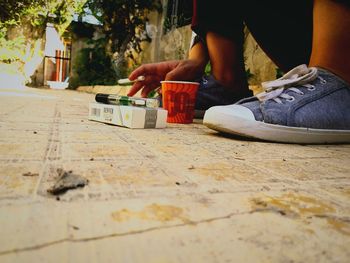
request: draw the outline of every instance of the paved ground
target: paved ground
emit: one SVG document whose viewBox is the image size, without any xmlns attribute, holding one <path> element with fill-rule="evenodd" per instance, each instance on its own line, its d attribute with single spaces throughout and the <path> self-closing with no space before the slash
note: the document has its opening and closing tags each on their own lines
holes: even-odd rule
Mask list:
<svg viewBox="0 0 350 263">
<path fill-rule="evenodd" d="M 17 90 L 1 89 L 0 97 L 0 262 L 213 262 L 350 262 L 350 145 L 334 145 L 304 146 L 256 142 L 222 136 L 202 126 L 199 119 L 192 125 L 170 125 L 165 129 L 134 130 L 88 121 L 88 103 L 94 100 L 94 95 L 81 92 L 27 89 Z M 57 178 L 60 169 L 82 176 L 89 180 L 89 184 L 82 188 L 71 190 L 60 196 L 59 200 L 47 192 Z"/>
</svg>

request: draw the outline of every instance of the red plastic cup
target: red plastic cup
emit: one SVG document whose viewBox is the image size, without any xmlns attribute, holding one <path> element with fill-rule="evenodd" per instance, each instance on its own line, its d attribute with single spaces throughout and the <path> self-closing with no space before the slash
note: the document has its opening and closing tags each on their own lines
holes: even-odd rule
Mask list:
<svg viewBox="0 0 350 263">
<path fill-rule="evenodd" d="M 194 110 L 198 87 L 199 87 L 199 82 L 174 81 L 161 81 L 162 91 L 162 100 L 163 108 L 168 111 L 167 122 L 170 123 L 177 123 L 188 124 L 193 122 L 194 114 Z"/>
</svg>

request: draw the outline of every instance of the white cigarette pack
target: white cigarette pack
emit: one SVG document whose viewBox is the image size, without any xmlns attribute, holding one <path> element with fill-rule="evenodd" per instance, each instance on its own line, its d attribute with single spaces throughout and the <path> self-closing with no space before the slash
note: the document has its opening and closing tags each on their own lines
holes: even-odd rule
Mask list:
<svg viewBox="0 0 350 263">
<path fill-rule="evenodd" d="M 132 106 L 118 105 L 106 104 L 94 102 L 89 104 L 89 120 L 91 120 L 110 124 L 132 128 L 166 128 L 167 110 L 160 108 L 152 108 Z"/>
</svg>

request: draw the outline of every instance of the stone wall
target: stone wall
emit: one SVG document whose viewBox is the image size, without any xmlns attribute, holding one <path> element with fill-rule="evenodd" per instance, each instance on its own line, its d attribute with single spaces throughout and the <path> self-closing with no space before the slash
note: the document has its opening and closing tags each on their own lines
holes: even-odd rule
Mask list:
<svg viewBox="0 0 350 263">
<path fill-rule="evenodd" d="M 187 57 L 189 51 L 191 40 L 192 33 L 189 27 L 187 26 L 185 27 L 177 28 L 172 30 L 164 35 L 159 37 L 159 39 L 155 39 L 149 44 L 144 46 L 144 51 L 141 55 L 142 63 L 147 63 L 161 61 L 177 59 L 183 59 Z"/>
<path fill-rule="evenodd" d="M 256 42 L 253 37 L 247 29 L 245 29 L 245 34 L 244 53 L 246 70 L 249 69 L 252 75 L 249 79 L 249 85 L 260 85 L 261 82 L 276 79 L 276 74 L 277 66 L 273 63 L 259 46 Z"/>
<path fill-rule="evenodd" d="M 42 65 L 43 56 L 44 40 L 39 36 L 42 34 L 42 30 L 37 30 L 33 31 L 32 26 L 25 24 L 21 26 L 16 26 L 8 28 L 7 39 L 16 43 L 18 43 L 13 46 L 1 47 L 4 48 L 1 52 L 12 52 L 16 54 L 17 60 L 9 64 L 4 63 L 1 67 L 2 69 L 8 65 L 13 74 L 14 73 L 13 77 L 18 79 L 18 85 L 32 84 L 36 84 L 36 81 L 42 79 L 41 69 Z M 21 39 L 25 39 L 22 43 Z"/>
<path fill-rule="evenodd" d="M 177 28 L 174 28 L 168 32 L 164 32 L 163 23 L 164 25 L 164 13 L 152 12 L 149 17 L 149 22 L 148 26 L 149 30 L 148 35 L 152 42 L 143 42 L 142 47 L 143 51 L 139 54 L 134 53 L 134 56 L 137 60 L 136 64 L 141 64 L 157 62 L 168 60 L 179 59 L 183 59 L 187 57 L 189 50 L 191 41 L 192 33 L 190 26 L 186 26 Z M 135 66 L 131 60 L 129 64 L 130 67 Z"/>
</svg>

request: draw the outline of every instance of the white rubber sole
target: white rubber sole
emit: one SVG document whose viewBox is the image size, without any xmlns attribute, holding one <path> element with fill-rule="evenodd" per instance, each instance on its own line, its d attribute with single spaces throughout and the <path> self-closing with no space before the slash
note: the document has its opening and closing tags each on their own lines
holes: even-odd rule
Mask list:
<svg viewBox="0 0 350 263">
<path fill-rule="evenodd" d="M 294 127 L 290 127 L 265 123 L 252 119 L 253 114 L 247 109 L 242 106 L 237 106 L 245 109 L 242 114 L 239 108 L 235 108 L 235 111 L 232 110 L 232 105 L 229 106 L 213 107 L 206 111 L 203 121 L 203 124 L 212 129 L 218 131 L 231 134 L 268 141 L 289 143 L 308 144 L 319 144 L 342 143 L 350 143 L 350 130 L 335 130 L 317 129 Z"/>
</svg>

